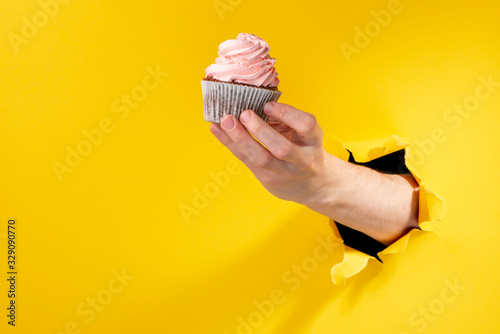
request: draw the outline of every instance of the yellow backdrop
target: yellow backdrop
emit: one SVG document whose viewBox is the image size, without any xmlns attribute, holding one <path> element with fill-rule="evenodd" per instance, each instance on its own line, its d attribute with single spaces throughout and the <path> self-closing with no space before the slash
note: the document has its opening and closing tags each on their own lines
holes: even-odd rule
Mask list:
<svg viewBox="0 0 500 334">
<path fill-rule="evenodd" d="M 500 246 L 498 153 L 500 117 L 500 4 L 496 1 L 379 0 L 375 1 L 265 1 L 259 0 L 179 1 L 15 0 L 0 3 L 0 183 L 1 333 L 202 333 L 206 334 L 295 333 L 494 333 L 500 330 L 497 314 Z M 384 140 L 394 135 L 410 139 L 413 165 L 426 185 L 445 200 L 447 211 L 435 231 L 413 234 L 404 253 L 386 257 L 383 266 L 372 260 L 364 270 L 337 286 L 332 283 L 331 268 L 343 260 L 342 246 L 336 243 L 327 218 L 294 203 L 274 199 L 210 132 L 203 118 L 200 80 L 216 56 L 218 44 L 243 32 L 253 33 L 267 40 L 277 61 L 282 101 L 317 115 L 329 142 L 339 138 L 360 157 L 366 155 L 367 147 L 356 143 L 368 140 Z M 9 219 L 15 227 L 15 275 L 8 266 Z M 8 324 L 11 302 L 15 302 L 15 327 Z M 10 277 L 14 276 L 15 297 L 9 297 Z"/>
</svg>

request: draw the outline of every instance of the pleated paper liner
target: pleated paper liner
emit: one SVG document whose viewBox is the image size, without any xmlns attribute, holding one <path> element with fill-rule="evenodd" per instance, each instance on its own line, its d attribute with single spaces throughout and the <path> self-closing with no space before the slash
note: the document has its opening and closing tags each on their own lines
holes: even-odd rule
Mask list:
<svg viewBox="0 0 500 334">
<path fill-rule="evenodd" d="M 201 80 L 203 94 L 204 112 L 204 119 L 209 122 L 220 123 L 222 118 L 228 114 L 234 115 L 238 119 L 242 112 L 249 109 L 253 111 L 266 122 L 268 117 L 263 111 L 264 105 L 268 102 L 278 100 L 281 94 L 278 90 L 267 88 L 263 88 L 241 84 L 207 80 Z"/>
</svg>

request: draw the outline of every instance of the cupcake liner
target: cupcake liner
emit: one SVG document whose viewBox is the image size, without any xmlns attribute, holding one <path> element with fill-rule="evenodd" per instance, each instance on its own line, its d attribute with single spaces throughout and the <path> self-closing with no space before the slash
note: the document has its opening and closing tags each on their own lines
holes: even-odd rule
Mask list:
<svg viewBox="0 0 500 334">
<path fill-rule="evenodd" d="M 277 101 L 281 95 L 280 91 L 231 83 L 206 80 L 201 81 L 203 94 L 204 112 L 205 121 L 219 123 L 223 117 L 228 114 L 234 115 L 238 120 L 240 115 L 243 111 L 248 109 L 252 110 L 266 122 L 269 117 L 263 113 L 263 108 L 266 103 L 272 101 Z"/>
</svg>

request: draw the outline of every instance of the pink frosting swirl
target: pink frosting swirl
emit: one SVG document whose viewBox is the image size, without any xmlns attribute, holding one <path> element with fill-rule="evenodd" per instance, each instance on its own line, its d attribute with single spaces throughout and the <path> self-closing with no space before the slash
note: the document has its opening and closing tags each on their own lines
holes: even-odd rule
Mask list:
<svg viewBox="0 0 500 334">
<path fill-rule="evenodd" d="M 268 44 L 262 39 L 252 34 L 240 33 L 235 40 L 228 40 L 219 45 L 218 58 L 216 58 L 215 63 L 211 65 L 205 70 L 207 78 L 211 78 L 222 81 L 239 83 L 264 87 L 277 87 L 279 83 L 278 74 L 274 67 L 276 60 L 270 57 L 268 53 L 270 49 Z"/>
</svg>

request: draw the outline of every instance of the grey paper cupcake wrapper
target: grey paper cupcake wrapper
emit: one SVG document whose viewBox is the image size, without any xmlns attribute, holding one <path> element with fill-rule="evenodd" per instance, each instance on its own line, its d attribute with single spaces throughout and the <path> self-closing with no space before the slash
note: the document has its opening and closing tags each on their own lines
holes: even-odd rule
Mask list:
<svg viewBox="0 0 500 334">
<path fill-rule="evenodd" d="M 223 82 L 204 80 L 201 81 L 203 94 L 204 112 L 205 120 L 209 122 L 220 123 L 221 119 L 228 114 L 233 114 L 237 119 L 244 110 L 251 109 L 266 122 L 269 117 L 263 113 L 263 108 L 266 103 L 272 101 L 277 101 L 281 95 L 280 91 Z"/>
</svg>

